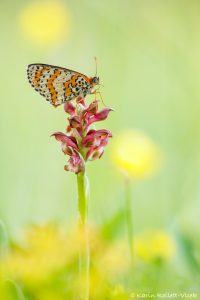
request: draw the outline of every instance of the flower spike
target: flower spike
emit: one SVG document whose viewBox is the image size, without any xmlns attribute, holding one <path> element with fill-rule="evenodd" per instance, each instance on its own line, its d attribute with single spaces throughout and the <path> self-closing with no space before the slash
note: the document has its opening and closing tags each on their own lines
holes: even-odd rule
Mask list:
<svg viewBox="0 0 200 300">
<path fill-rule="evenodd" d="M 57 132 L 53 134 L 57 141 L 61 142 L 61 147 L 62 151 L 70 157 L 67 165 L 63 168 L 67 171 L 73 172 L 77 174 L 81 172 L 85 169 L 85 163 L 99 158 L 103 155 L 105 146 L 107 145 L 109 140 L 112 136 L 111 132 L 105 129 L 96 130 L 90 128 L 93 123 L 105 120 L 113 109 L 109 108 L 105 108 L 99 111 L 98 110 L 98 101 L 96 100 L 91 103 L 87 106 L 84 98 L 78 97 L 76 101 L 75 105 L 69 101 L 64 104 L 64 109 L 67 114 L 69 114 L 68 120 L 69 124 L 67 125 L 66 134 L 61 132 Z"/>
</svg>

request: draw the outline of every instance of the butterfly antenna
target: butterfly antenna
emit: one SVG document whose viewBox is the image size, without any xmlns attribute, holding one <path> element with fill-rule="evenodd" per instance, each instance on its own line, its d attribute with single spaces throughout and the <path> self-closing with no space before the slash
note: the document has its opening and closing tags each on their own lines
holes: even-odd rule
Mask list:
<svg viewBox="0 0 200 300">
<path fill-rule="evenodd" d="M 94 92 L 95 94 L 95 98 L 97 94 L 99 95 L 102 102 L 105 107 L 106 107 L 106 105 L 103 100 L 103 98 L 99 90 L 99 88 Z M 97 77 L 97 70 L 98 72 L 97 65 L 97 57 L 94 57 L 95 63 L 95 77 Z M 104 85 L 102 84 L 98 84 L 99 87 Z"/>
</svg>

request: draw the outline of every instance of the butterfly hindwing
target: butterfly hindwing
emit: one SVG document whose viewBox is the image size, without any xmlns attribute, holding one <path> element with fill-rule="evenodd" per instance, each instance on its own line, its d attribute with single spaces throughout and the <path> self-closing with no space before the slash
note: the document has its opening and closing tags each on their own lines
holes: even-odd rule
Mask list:
<svg viewBox="0 0 200 300">
<path fill-rule="evenodd" d="M 57 106 L 76 97 L 81 96 L 85 96 L 89 93 L 91 88 L 89 79 L 86 75 L 67 69 L 55 66 L 42 64 L 32 64 L 28 66 L 27 74 L 29 81 L 33 88 L 49 101 L 52 105 Z"/>
</svg>

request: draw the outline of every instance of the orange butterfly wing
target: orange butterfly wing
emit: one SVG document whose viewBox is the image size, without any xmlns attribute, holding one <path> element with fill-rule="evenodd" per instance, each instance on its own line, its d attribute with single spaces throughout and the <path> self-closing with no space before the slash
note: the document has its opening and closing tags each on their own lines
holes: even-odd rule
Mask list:
<svg viewBox="0 0 200 300">
<path fill-rule="evenodd" d="M 28 66 L 27 73 L 28 79 L 33 88 L 43 96 L 48 101 L 53 105 L 57 106 L 67 101 L 69 101 L 79 96 L 83 96 L 84 97 L 91 92 L 92 85 L 91 84 L 90 78 L 85 75 L 75 71 L 55 66 L 44 64 L 30 64 Z"/>
</svg>

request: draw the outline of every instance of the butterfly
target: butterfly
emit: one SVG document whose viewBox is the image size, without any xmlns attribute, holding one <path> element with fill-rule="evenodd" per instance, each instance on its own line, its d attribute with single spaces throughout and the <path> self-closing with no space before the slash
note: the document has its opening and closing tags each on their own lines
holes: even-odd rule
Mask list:
<svg viewBox="0 0 200 300">
<path fill-rule="evenodd" d="M 99 77 L 89 77 L 85 75 L 75 71 L 68 69 L 56 66 L 44 64 L 30 64 L 28 66 L 27 73 L 28 79 L 32 87 L 41 95 L 55 107 L 80 96 L 85 97 L 86 95 L 96 93 L 93 90 L 94 86 L 99 84 Z"/>
</svg>

